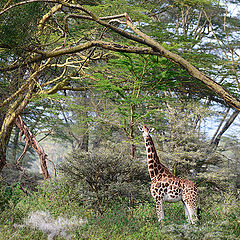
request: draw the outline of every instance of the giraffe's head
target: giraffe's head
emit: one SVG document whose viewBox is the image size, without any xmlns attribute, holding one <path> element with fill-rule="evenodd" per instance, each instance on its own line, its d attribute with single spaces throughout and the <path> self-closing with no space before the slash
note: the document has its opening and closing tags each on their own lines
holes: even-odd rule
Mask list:
<svg viewBox="0 0 240 240">
<path fill-rule="evenodd" d="M 147 125 L 143 125 L 145 126 L 139 126 L 139 130 L 143 133 L 143 137 L 147 137 L 151 135 L 148 134 L 154 130 L 154 128 L 151 128 Z"/>
</svg>

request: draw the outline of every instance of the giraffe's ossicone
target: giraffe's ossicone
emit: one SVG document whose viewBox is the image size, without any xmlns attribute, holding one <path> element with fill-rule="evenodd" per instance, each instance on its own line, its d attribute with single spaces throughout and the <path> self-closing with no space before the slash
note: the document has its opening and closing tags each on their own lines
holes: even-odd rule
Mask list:
<svg viewBox="0 0 240 240">
<path fill-rule="evenodd" d="M 164 217 L 163 204 L 162 206 L 163 201 L 170 202 L 176 202 L 181 200 L 184 206 L 185 212 L 188 222 L 194 224 L 197 220 L 197 210 L 198 190 L 195 184 L 191 181 L 187 179 L 183 179 L 175 177 L 169 170 L 168 168 L 163 165 L 160 161 L 158 156 L 150 133 L 153 130 L 147 126 L 139 127 L 141 132 L 142 131 L 145 142 L 148 164 L 148 169 L 151 180 L 151 193 L 156 203 L 156 209 L 158 217 L 160 223 Z"/>
</svg>

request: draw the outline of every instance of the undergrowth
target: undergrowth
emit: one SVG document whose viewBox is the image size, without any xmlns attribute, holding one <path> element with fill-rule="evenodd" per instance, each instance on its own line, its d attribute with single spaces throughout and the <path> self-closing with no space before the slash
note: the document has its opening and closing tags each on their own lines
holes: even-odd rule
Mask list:
<svg viewBox="0 0 240 240">
<path fill-rule="evenodd" d="M 52 239 L 120 239 L 147 239 L 145 240 L 158 239 L 176 240 L 185 239 L 204 239 L 209 240 L 214 239 L 238 239 L 240 235 L 240 201 L 235 195 L 228 192 L 217 194 L 210 192 L 203 192 L 201 204 L 201 219 L 199 223 L 195 225 L 188 225 L 185 218 L 183 207 L 181 202 L 169 204 L 164 203 L 165 218 L 160 228 L 157 219 L 155 209 L 155 205 L 153 201 L 142 201 L 136 200 L 134 204 L 127 199 L 120 199 L 111 204 L 103 214 L 99 214 L 82 201 L 80 196 L 72 189 L 67 185 L 63 178 L 59 180 L 51 180 L 41 184 L 36 192 L 23 193 L 20 189 L 18 185 L 7 187 L 2 184 L 0 188 L 1 199 L 0 204 L 1 209 L 0 220 L 0 239 L 27 239 L 31 240 Z"/>
</svg>

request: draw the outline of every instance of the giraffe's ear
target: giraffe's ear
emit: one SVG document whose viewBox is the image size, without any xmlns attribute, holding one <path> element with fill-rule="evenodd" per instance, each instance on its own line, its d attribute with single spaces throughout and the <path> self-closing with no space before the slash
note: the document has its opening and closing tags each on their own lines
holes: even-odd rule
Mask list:
<svg viewBox="0 0 240 240">
<path fill-rule="evenodd" d="M 149 132 L 153 132 L 154 130 L 154 128 L 149 128 Z"/>
<path fill-rule="evenodd" d="M 141 125 L 138 126 L 138 127 L 141 132 L 143 131 L 143 129 Z"/>
</svg>

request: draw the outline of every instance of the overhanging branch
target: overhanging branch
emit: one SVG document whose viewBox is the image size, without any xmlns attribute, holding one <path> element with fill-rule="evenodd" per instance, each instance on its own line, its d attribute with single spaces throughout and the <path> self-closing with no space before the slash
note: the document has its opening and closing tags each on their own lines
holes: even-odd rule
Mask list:
<svg viewBox="0 0 240 240">
<path fill-rule="evenodd" d="M 39 50 L 35 52 L 39 54 L 38 55 L 29 60 L 19 64 L 14 64 L 9 66 L 5 68 L 0 68 L 0 72 L 4 72 L 14 70 L 20 67 L 25 66 L 32 63 L 39 62 L 46 59 L 62 56 L 62 55 L 73 54 L 94 47 L 98 47 L 109 50 L 118 52 L 133 53 L 139 54 L 156 55 L 161 55 L 160 53 L 155 51 L 150 48 L 138 47 L 129 46 L 121 44 L 102 41 L 100 40 L 98 41 L 90 41 L 76 46 L 50 51 L 41 51 Z"/>
<path fill-rule="evenodd" d="M 62 55 L 71 54 L 85 50 L 94 47 L 98 47 L 114 51 L 131 53 L 144 54 L 158 55 L 162 56 L 179 65 L 185 69 L 190 75 L 204 83 L 206 86 L 226 101 L 225 102 L 239 111 L 240 111 L 240 101 L 233 96 L 227 91 L 219 84 L 199 70 L 182 57 L 164 48 L 157 42 L 153 39 L 135 27 L 132 22 L 129 16 L 125 13 L 126 24 L 136 35 L 133 34 L 116 27 L 103 20 L 108 20 L 108 18 L 101 18 L 89 10 L 82 6 L 77 4 L 72 4 L 62 1 L 58 0 L 29 0 L 23 2 L 17 3 L 1 11 L 0 14 L 1 15 L 12 8 L 25 4 L 35 2 L 44 2 L 57 3 L 61 4 L 66 7 L 82 12 L 87 15 L 72 15 L 72 17 L 77 17 L 94 21 L 99 24 L 107 28 L 112 30 L 122 36 L 126 38 L 145 45 L 151 48 L 134 47 L 120 44 L 100 41 L 90 41 L 77 46 L 62 49 L 53 51 L 37 51 L 38 55 L 30 60 L 21 64 L 8 66 L 10 67 L 0 69 L 0 71 L 4 71 L 16 69 L 17 67 L 31 63 L 40 61 L 49 58 L 57 57 Z M 121 17 L 123 15 L 118 15 Z"/>
<path fill-rule="evenodd" d="M 127 14 L 126 15 L 126 22 L 129 27 L 137 34 L 145 40 L 148 46 L 151 46 L 154 51 L 159 52 L 161 56 L 162 56 L 178 64 L 182 67 L 187 70 L 187 71 L 190 75 L 204 83 L 205 85 L 218 95 L 225 100 L 225 102 L 239 111 L 240 111 L 240 101 L 238 100 L 227 91 L 219 84 L 217 83 L 212 79 L 203 73 L 187 61 L 180 56 L 164 48 L 157 42 L 147 35 L 135 27 L 131 21 L 131 20 Z"/>
</svg>

